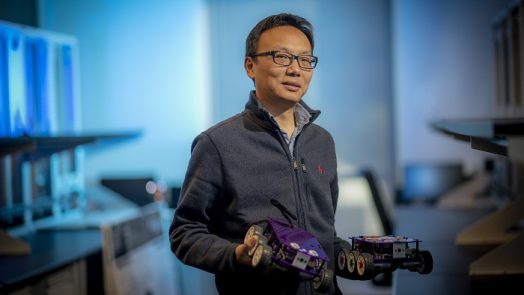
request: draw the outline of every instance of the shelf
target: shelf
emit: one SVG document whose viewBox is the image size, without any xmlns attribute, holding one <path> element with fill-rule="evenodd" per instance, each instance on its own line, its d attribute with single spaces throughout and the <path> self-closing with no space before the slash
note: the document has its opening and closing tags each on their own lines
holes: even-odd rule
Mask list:
<svg viewBox="0 0 524 295">
<path fill-rule="evenodd" d="M 48 157 L 53 154 L 63 151 L 67 150 L 71 150 L 81 145 L 90 144 L 94 142 L 95 138 L 92 136 L 51 136 L 47 137 L 33 137 L 32 139 L 35 143 L 36 149 L 28 153 L 28 160 L 36 160 Z"/>
<path fill-rule="evenodd" d="M 136 138 L 142 134 L 138 131 L 128 131 L 130 132 L 108 133 L 86 133 L 64 134 L 44 136 L 33 136 L 11 137 L 6 137 L 0 138 L 0 156 L 4 156 L 15 153 L 23 153 L 27 155 L 27 160 L 35 160 L 46 157 L 59 152 L 73 149 L 79 146 L 89 145 L 97 148 Z"/>
<path fill-rule="evenodd" d="M 0 138 L 0 157 L 3 157 L 13 153 L 30 151 L 35 149 L 36 145 L 32 139 L 25 137 L 19 137 L 17 138 Z"/>
<path fill-rule="evenodd" d="M 524 135 L 524 118 L 493 118 L 491 119 L 482 119 L 460 120 L 445 120 L 434 122 L 432 127 L 447 133 L 460 135 L 468 137 L 474 137 L 492 139 L 501 136 L 513 136 Z"/>
<path fill-rule="evenodd" d="M 524 118 L 496 118 L 494 119 L 464 120 L 451 120 L 436 122 L 432 123 L 432 127 L 441 132 L 451 135 L 455 138 L 471 142 L 471 148 L 506 156 L 511 160 L 522 162 L 524 149 L 522 147 L 524 135 Z M 511 232 L 507 230 L 523 218 L 524 206 L 524 198 L 519 198 L 504 208 L 500 209 L 480 220 L 476 223 L 460 232 L 456 241 L 458 245 L 469 247 L 478 247 L 488 249 L 495 247 L 512 239 L 520 233 Z"/>
<path fill-rule="evenodd" d="M 59 268 L 98 252 L 100 252 L 102 245 L 101 235 L 99 229 L 93 229 L 89 230 L 56 230 L 38 231 L 19 238 L 31 247 L 31 251 L 30 255 L 0 256 L 0 287 L 4 287 L 15 284 Z"/>
<path fill-rule="evenodd" d="M 95 141 L 87 146 L 89 152 L 95 152 L 130 140 L 137 139 L 142 135 L 142 131 L 130 131 L 126 132 L 101 133 L 92 133 L 95 138 Z"/>
<path fill-rule="evenodd" d="M 456 238 L 456 244 L 460 246 L 485 250 L 489 250 L 507 242 L 522 234 L 522 230 L 511 230 L 514 228 L 518 228 L 518 225 L 524 217 L 524 198 L 520 198 L 506 205 L 506 206 L 484 217 L 461 231 Z"/>
<path fill-rule="evenodd" d="M 520 235 L 481 257 L 472 263 L 470 265 L 469 271 L 471 276 L 476 277 L 485 277 L 507 275 L 517 275 L 524 276 L 524 252 L 521 250 L 524 249 L 524 234 Z"/>
<path fill-rule="evenodd" d="M 500 291 L 503 286 L 520 286 L 522 278 L 524 278 L 524 268 L 522 250 L 524 243 L 524 234 L 521 223 L 524 219 L 524 195 L 518 197 L 497 210 L 485 216 L 456 234 L 455 243 L 459 246 L 483 253 L 480 257 L 473 261 L 469 267 L 469 274 L 475 288 L 485 294 L 487 286 L 491 290 Z M 504 119 L 454 120 L 436 122 L 432 124 L 433 128 L 458 139 L 470 142 L 471 148 L 500 155 L 506 156 L 511 162 L 524 163 L 524 118 L 506 118 Z M 521 178 L 515 181 L 522 182 Z"/>
<path fill-rule="evenodd" d="M 446 120 L 434 122 L 430 125 L 436 130 L 452 136 L 460 140 L 470 142 L 472 148 L 479 150 L 501 155 L 507 156 L 510 148 L 511 138 L 519 138 L 524 136 L 524 118 L 495 118 L 491 119 L 452 120 Z"/>
</svg>

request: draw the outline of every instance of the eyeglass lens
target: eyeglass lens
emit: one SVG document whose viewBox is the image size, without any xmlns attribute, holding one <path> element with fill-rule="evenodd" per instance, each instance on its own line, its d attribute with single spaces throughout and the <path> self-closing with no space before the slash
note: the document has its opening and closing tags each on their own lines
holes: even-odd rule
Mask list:
<svg viewBox="0 0 524 295">
<path fill-rule="evenodd" d="M 287 66 L 291 64 L 295 58 L 296 58 L 300 67 L 307 69 L 311 69 L 315 67 L 316 65 L 316 58 L 312 56 L 302 55 L 304 56 L 294 56 L 290 54 L 275 52 L 273 56 L 274 62 L 278 64 Z"/>
</svg>

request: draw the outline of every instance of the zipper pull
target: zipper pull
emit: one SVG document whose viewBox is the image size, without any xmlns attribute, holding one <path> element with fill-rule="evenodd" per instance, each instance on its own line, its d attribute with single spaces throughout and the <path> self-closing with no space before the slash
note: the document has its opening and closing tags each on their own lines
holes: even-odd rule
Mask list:
<svg viewBox="0 0 524 295">
<path fill-rule="evenodd" d="M 293 160 L 293 169 L 296 171 L 298 169 L 298 165 L 296 161 L 297 160 Z"/>
<path fill-rule="evenodd" d="M 301 161 L 301 165 L 303 173 L 306 173 L 307 171 L 304 159 L 302 157 Z"/>
</svg>

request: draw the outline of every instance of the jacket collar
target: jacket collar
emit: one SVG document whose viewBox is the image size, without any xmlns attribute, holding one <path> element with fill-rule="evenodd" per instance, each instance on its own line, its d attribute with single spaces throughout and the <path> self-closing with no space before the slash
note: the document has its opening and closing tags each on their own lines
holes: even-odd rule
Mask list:
<svg viewBox="0 0 524 295">
<path fill-rule="evenodd" d="M 267 128 L 272 129 L 278 129 L 278 127 L 272 122 L 268 116 L 268 114 L 258 107 L 257 97 L 256 99 L 255 91 L 254 90 L 250 92 L 249 99 L 245 106 L 245 111 L 252 114 L 257 120 L 260 124 Z M 319 110 L 314 110 L 309 107 L 302 99 L 299 103 L 308 111 L 311 116 L 307 125 L 311 124 L 321 113 Z"/>
</svg>

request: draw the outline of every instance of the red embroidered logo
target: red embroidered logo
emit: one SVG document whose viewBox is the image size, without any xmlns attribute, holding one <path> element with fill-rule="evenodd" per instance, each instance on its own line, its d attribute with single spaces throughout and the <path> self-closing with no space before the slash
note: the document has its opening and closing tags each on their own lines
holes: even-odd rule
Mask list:
<svg viewBox="0 0 524 295">
<path fill-rule="evenodd" d="M 322 175 L 323 174 L 324 174 L 325 169 L 319 164 L 318 163 L 317 168 L 318 173 Z"/>
</svg>

